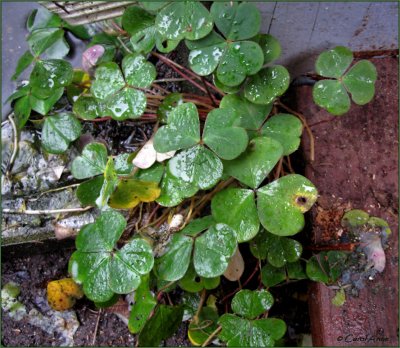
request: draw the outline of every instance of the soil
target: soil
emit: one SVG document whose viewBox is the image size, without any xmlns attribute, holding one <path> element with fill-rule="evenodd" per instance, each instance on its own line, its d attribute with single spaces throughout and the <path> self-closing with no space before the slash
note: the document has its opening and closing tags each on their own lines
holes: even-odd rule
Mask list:
<svg viewBox="0 0 400 348">
<path fill-rule="evenodd" d="M 304 114 L 313 132 L 315 143 L 315 161 L 311 163 L 309 154 L 310 144 L 307 135 L 303 136 L 303 150 L 306 161 L 305 174 L 318 188 L 320 197 L 311 212 L 311 227 L 309 237 L 312 245 L 319 247 L 329 245 L 333 249 L 341 247 L 340 234 L 342 230 L 340 222 L 344 212 L 351 209 L 363 209 L 371 215 L 385 219 L 389 223 L 392 233 L 389 239 L 389 247 L 386 251 L 386 268 L 360 292 L 358 298 L 348 297 L 345 306 L 337 308 L 330 304 L 335 292 L 320 284 L 313 284 L 310 288 L 310 305 L 311 323 L 314 345 L 320 346 L 343 345 L 373 345 L 398 346 L 398 160 L 398 57 L 382 57 L 370 60 L 377 66 L 378 76 L 376 87 L 376 94 L 372 102 L 364 106 L 357 106 L 353 104 L 349 113 L 340 117 L 333 117 L 312 102 L 312 87 L 304 86 L 296 88 L 295 99 L 297 103 L 296 109 Z M 375 341 L 362 341 L 368 336 L 377 338 Z M 349 337 L 352 341 L 348 342 L 343 337 Z"/>
</svg>

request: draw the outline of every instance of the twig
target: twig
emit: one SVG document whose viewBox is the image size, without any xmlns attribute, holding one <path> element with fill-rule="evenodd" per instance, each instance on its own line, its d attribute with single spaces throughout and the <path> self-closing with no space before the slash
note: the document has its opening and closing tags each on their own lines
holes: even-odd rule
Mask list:
<svg viewBox="0 0 400 348">
<path fill-rule="evenodd" d="M 100 318 L 102 311 L 101 307 L 98 312 L 96 323 L 93 336 L 92 343 L 91 345 L 94 346 L 96 342 L 97 335 L 98 329 Z"/>
<path fill-rule="evenodd" d="M 7 167 L 6 176 L 8 176 L 10 171 L 11 171 L 13 164 L 17 155 L 18 149 L 18 133 L 16 125 L 13 118 L 14 113 L 11 113 L 8 117 L 8 119 L 12 126 L 14 138 L 13 145 L 13 150 L 9 163 Z"/>
<path fill-rule="evenodd" d="M 211 334 L 207 339 L 202 345 L 202 347 L 206 347 L 213 339 L 222 329 L 221 325 L 220 327 L 219 325 L 216 330 L 213 332 Z"/>
<path fill-rule="evenodd" d="M 139 214 L 139 216 L 137 220 L 135 226 L 137 232 L 139 229 L 139 223 L 140 223 L 142 219 L 143 203 L 144 202 L 140 203 Z"/>
<path fill-rule="evenodd" d="M 282 167 L 283 157 L 281 157 L 276 168 L 276 169 L 274 177 L 275 180 L 279 178 L 280 176 L 281 171 Z"/>
<path fill-rule="evenodd" d="M 290 108 L 284 104 L 280 101 L 277 101 L 277 104 L 283 108 L 287 111 L 293 114 L 299 118 L 302 122 L 308 134 L 310 143 L 310 160 L 313 161 L 314 161 L 314 138 L 311 130 L 305 118 L 302 114 L 295 111 Z"/>
<path fill-rule="evenodd" d="M 201 80 L 201 77 L 192 72 L 179 64 L 160 54 L 154 51 L 150 53 L 155 56 L 161 60 L 172 68 L 173 66 L 182 70 L 186 72 L 186 74 L 191 76 L 196 79 Z M 207 81 L 205 83 L 212 89 L 216 92 L 223 96 L 226 94 L 221 91 L 215 86 Z M 177 69 L 173 69 L 177 72 L 183 76 L 181 72 Z M 205 92 L 206 94 L 206 90 L 202 90 Z"/>
<path fill-rule="evenodd" d="M 42 192 L 39 196 L 35 198 L 29 199 L 30 202 L 39 200 L 40 198 L 41 197 L 46 194 L 51 192 L 55 192 L 64 190 L 68 188 L 71 188 L 76 187 L 80 185 L 78 182 L 77 184 L 73 184 L 65 186 L 52 189 Z"/>
<path fill-rule="evenodd" d="M 165 79 L 160 79 L 152 81 L 155 83 L 159 83 L 172 82 L 179 82 L 186 81 L 186 79 L 184 78 L 163 78 Z"/>
<path fill-rule="evenodd" d="M 130 54 L 133 53 L 125 44 L 122 39 L 118 36 L 117 35 L 117 40 L 121 43 L 122 47 L 126 50 L 126 52 Z"/>
<path fill-rule="evenodd" d="M 208 86 L 207 86 L 205 78 L 202 75 L 201 79 L 205 88 L 210 99 L 212 104 L 213 104 L 214 107 L 217 107 L 217 102 L 216 104 L 215 98 L 211 93 L 209 90 Z"/>
<path fill-rule="evenodd" d="M 71 208 L 65 209 L 45 210 L 22 210 L 22 211 L 10 209 L 3 209 L 2 211 L 3 213 L 12 214 L 20 214 L 33 215 L 52 214 L 56 214 L 74 212 L 82 212 L 87 211 L 93 208 L 92 206 L 86 206 L 88 207 L 80 208 Z"/>
</svg>

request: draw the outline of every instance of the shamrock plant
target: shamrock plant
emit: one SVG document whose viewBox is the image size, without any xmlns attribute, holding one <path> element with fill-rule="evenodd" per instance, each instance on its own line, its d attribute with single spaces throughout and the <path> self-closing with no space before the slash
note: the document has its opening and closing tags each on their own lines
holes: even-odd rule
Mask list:
<svg viewBox="0 0 400 348">
<path fill-rule="evenodd" d="M 283 343 L 287 325 L 279 318 L 266 317 L 274 301 L 269 288 L 306 278 L 332 286 L 346 278 L 344 266 L 353 256 L 338 250 L 327 250 L 304 260 L 303 247 L 296 236 L 305 226 L 305 213 L 311 209 L 318 196 L 317 188 L 306 178 L 293 170 L 290 157 L 300 146 L 303 128 L 309 129 L 306 117 L 288 108 L 280 98 L 289 88 L 290 78 L 287 68 L 272 63 L 282 54 L 279 41 L 271 35 L 260 33 L 262 15 L 253 3 L 215 2 L 208 8 L 198 1 L 142 2 L 128 7 L 122 17 L 107 23 L 105 32 L 89 35 L 84 27 L 72 27 L 44 9 L 39 10 L 28 19 L 30 49 L 19 61 L 15 78 L 32 63 L 33 68 L 28 81 L 9 98 L 13 103 L 15 121 L 19 129 L 31 121 L 41 130 L 41 141 L 44 152 L 63 155 L 84 134 L 105 123 L 109 127 L 128 123 L 140 132 L 143 124 L 153 125 L 152 134 L 136 147 L 135 151 L 117 152 L 96 132 L 89 143 L 82 138 L 83 148 L 68 168 L 79 183 L 76 194 L 84 209 L 95 209 L 96 221 L 81 228 L 76 239 L 76 250 L 69 261 L 69 273 L 88 298 L 101 308 L 114 305 L 120 295 L 129 294 L 134 300 L 128 320 L 128 330 L 137 335 L 139 346 L 157 346 L 176 331 L 184 318 L 189 319 L 188 336 L 193 345 L 270 346 Z M 321 54 L 317 60 L 316 71 L 320 76 L 313 89 L 314 101 L 335 116 L 350 109 L 350 98 L 361 106 L 373 98 L 376 72 L 372 63 L 364 60 L 353 63 L 353 55 L 347 48 L 337 47 Z M 375 272 L 381 272 L 384 267 L 383 248 L 377 239 L 387 235 L 387 226 L 375 218 L 349 212 L 342 223 L 367 242 L 367 264 L 373 263 Z M 85 39 L 88 48 L 83 55 L 83 70 L 75 69 L 63 59 L 68 50 L 64 35 L 65 29 Z M 190 49 L 186 67 L 161 54 L 181 49 L 183 43 Z M 200 92 L 196 93 L 182 85 L 181 93 L 175 93 L 175 86 L 183 79 L 167 77 L 171 69 Z M 73 296 L 56 292 L 49 297 L 53 305 L 62 294 L 69 307 L 81 296 Z M 224 286 L 238 280 L 240 285 L 232 294 L 224 296 Z M 249 265 L 257 265 L 250 278 L 243 279 Z M 342 303 L 343 295 L 341 291 L 334 303 Z M 254 275 L 260 276 L 258 286 L 251 280 Z"/>
</svg>

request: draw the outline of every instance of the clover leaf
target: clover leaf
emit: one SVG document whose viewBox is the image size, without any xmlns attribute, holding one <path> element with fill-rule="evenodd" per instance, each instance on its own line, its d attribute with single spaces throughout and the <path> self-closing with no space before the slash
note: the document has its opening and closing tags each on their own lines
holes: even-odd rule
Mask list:
<svg viewBox="0 0 400 348">
<path fill-rule="evenodd" d="M 137 6 L 131 6 L 126 9 L 122 17 L 122 27 L 131 35 L 130 42 L 134 51 L 136 52 L 149 53 L 154 47 L 156 45 L 158 50 L 162 52 L 169 52 L 176 48 L 180 41 L 181 40 L 166 40 L 166 47 L 163 43 L 163 38 L 157 30 L 155 21 L 156 17 L 144 9 Z"/>
<path fill-rule="evenodd" d="M 318 81 L 313 88 L 313 98 L 316 104 L 334 115 L 341 115 L 347 112 L 350 108 L 350 98 L 348 93 L 350 93 L 353 101 L 359 105 L 363 105 L 371 101 L 375 92 L 375 82 L 377 78 L 377 74 L 375 66 L 370 62 L 366 60 L 361 60 L 349 68 L 353 61 L 353 55 L 351 51 L 345 47 L 339 46 L 331 50 L 321 53 L 316 62 L 316 70 L 319 75 L 332 79 Z"/>
<path fill-rule="evenodd" d="M 283 146 L 283 151 L 282 155 L 287 156 L 297 150 L 300 144 L 300 136 L 301 136 L 303 127 L 301 121 L 296 117 L 292 115 L 279 113 L 268 119 L 264 125 L 261 130 L 261 134 L 267 137 L 274 139 L 279 142 Z"/>
<path fill-rule="evenodd" d="M 267 287 L 271 287 L 280 283 L 284 281 L 291 280 L 297 280 L 306 279 L 307 276 L 300 261 L 289 263 L 282 267 L 276 267 L 268 263 L 262 267 L 261 272 L 261 279 L 263 284 Z"/>
<path fill-rule="evenodd" d="M 281 46 L 278 40 L 273 36 L 269 34 L 259 34 L 252 39 L 253 40 L 259 44 L 263 52 L 264 56 L 264 64 L 266 64 L 270 63 L 275 60 L 278 59 L 281 53 Z"/>
<path fill-rule="evenodd" d="M 65 152 L 68 148 L 71 142 L 77 139 L 81 134 L 82 128 L 80 123 L 72 114 L 68 113 L 62 113 L 56 116 L 46 117 L 43 125 L 42 132 L 42 145 L 45 150 L 50 153 L 59 154 Z"/>
<path fill-rule="evenodd" d="M 264 229 L 263 232 L 258 234 L 250 243 L 250 250 L 254 256 L 260 259 L 267 259 L 270 264 L 275 267 L 281 267 L 288 263 L 297 261 L 300 257 L 302 252 L 302 244 L 290 238 L 277 236 L 273 234 L 266 232 Z"/>
<path fill-rule="evenodd" d="M 245 290 L 240 290 L 234 297 L 231 304 L 233 312 L 247 319 L 254 319 L 260 315 L 267 311 L 271 308 L 274 301 L 273 297 L 269 292 L 264 290 L 257 291 Z"/>
<path fill-rule="evenodd" d="M 237 241 L 240 243 L 250 240 L 258 233 L 260 225 L 254 198 L 254 192 L 251 190 L 235 188 L 228 188 L 219 192 L 215 195 L 211 202 L 212 215 L 217 222 L 224 223 L 226 224 L 236 231 L 237 237 Z"/>
<path fill-rule="evenodd" d="M 73 105 L 73 111 L 75 115 L 82 119 L 87 120 L 91 120 L 100 117 L 104 116 L 106 114 L 105 110 L 105 105 L 99 100 L 92 96 L 82 95 L 76 99 Z"/>
<path fill-rule="evenodd" d="M 258 130 L 262 125 L 266 118 L 272 110 L 272 104 L 264 105 L 260 105 L 252 103 L 240 96 L 232 94 L 228 95 L 225 95 L 222 99 L 219 106 L 221 109 L 230 108 L 236 111 L 239 116 L 239 121 L 238 125 L 248 130 Z"/>
<path fill-rule="evenodd" d="M 203 142 L 221 158 L 226 160 L 230 160 L 235 158 L 239 155 L 246 149 L 248 142 L 248 137 L 245 129 L 237 126 L 239 120 L 236 112 L 232 109 L 223 110 L 221 109 L 214 109 L 208 114 L 203 133 Z"/>
<path fill-rule="evenodd" d="M 181 279 L 186 273 L 190 263 L 192 250 L 194 241 L 192 238 L 185 235 L 181 233 L 177 233 L 173 235 L 173 236 L 170 242 L 169 242 L 167 251 L 164 255 L 157 259 L 155 265 L 157 272 L 158 277 L 164 280 L 169 281 L 175 281 Z"/>
<path fill-rule="evenodd" d="M 214 31 L 202 40 L 198 40 L 194 42 L 186 41 L 187 46 L 191 51 L 189 55 L 189 64 L 193 71 L 202 76 L 210 75 L 215 69 L 218 81 L 224 85 L 228 86 L 236 86 L 242 83 L 247 76 L 257 73 L 261 68 L 264 60 L 263 53 L 259 45 L 255 42 L 246 40 L 257 34 L 260 28 L 261 18 L 259 11 L 253 4 L 245 3 L 240 3 L 214 2 L 211 8 L 211 14 L 219 31 L 223 34 L 224 38 Z"/>
<path fill-rule="evenodd" d="M 218 337 L 222 340 L 226 342 L 228 347 L 257 347 L 274 346 L 275 341 L 283 337 L 286 331 L 286 325 L 283 320 L 272 318 L 254 320 L 257 316 L 270 309 L 273 302 L 273 298 L 271 294 L 264 290 L 259 291 L 241 290 L 235 296 L 232 301 L 232 310 L 237 314 L 225 314 L 221 316 L 219 320 L 222 330 Z"/>
<path fill-rule="evenodd" d="M 116 244 L 123 232 L 126 226 L 125 218 L 119 213 L 112 211 L 108 211 L 103 213 L 97 218 L 95 222 L 84 226 L 81 230 L 76 240 L 76 246 L 77 250 L 73 253 L 69 262 L 69 271 L 76 282 L 83 285 L 83 289 L 87 297 L 92 300 L 98 302 L 104 302 L 110 299 L 114 293 L 125 294 L 130 292 L 138 288 L 141 282 L 141 276 L 149 273 L 153 266 L 154 261 L 152 251 L 150 245 L 145 241 L 141 239 L 134 239 L 127 243 L 120 249 L 116 249 Z"/>
<path fill-rule="evenodd" d="M 190 183 L 186 182 L 181 179 L 176 177 L 170 173 L 169 169 L 167 168 L 162 179 L 160 187 L 161 189 L 160 195 L 156 201 L 159 204 L 163 206 L 170 207 L 175 206 L 182 202 L 185 198 L 193 196 L 198 190 L 198 187 Z"/>
<path fill-rule="evenodd" d="M 193 260 L 195 270 L 197 274 L 203 277 L 210 278 L 222 275 L 228 266 L 229 260 L 233 255 L 237 246 L 237 239 L 236 232 L 226 224 L 218 223 L 217 224 L 209 228 L 206 232 L 196 239 Z"/>
<path fill-rule="evenodd" d="M 71 64 L 66 61 L 58 59 L 51 59 L 47 60 L 38 60 L 33 69 L 30 76 L 30 85 L 32 89 L 32 93 L 36 98 L 45 99 L 51 97 L 55 90 L 68 85 L 72 82 L 73 74 L 73 70 Z"/>
<path fill-rule="evenodd" d="M 290 77 L 286 68 L 276 64 L 275 66 L 267 67 L 261 70 L 255 75 L 250 77 L 250 78 L 244 89 L 244 96 L 250 101 L 256 104 L 266 105 L 272 103 L 276 97 L 280 96 L 289 88 Z"/>
<path fill-rule="evenodd" d="M 298 233 L 304 226 L 304 218 L 303 214 L 309 210 L 315 202 L 318 194 L 314 185 L 307 179 L 301 175 L 291 174 L 274 181 L 258 189 L 257 194 L 258 199 L 257 204 L 259 217 L 262 224 L 268 232 L 281 236 L 289 236 Z"/>
<path fill-rule="evenodd" d="M 110 195 L 109 203 L 110 207 L 117 209 L 128 209 L 132 208 L 136 206 L 141 202 L 151 202 L 155 200 L 159 197 L 160 193 L 160 189 L 157 183 L 153 182 L 143 181 L 135 179 L 130 179 L 126 178 L 119 181 L 116 187 L 114 192 Z"/>
<path fill-rule="evenodd" d="M 182 151 L 172 158 L 168 163 L 168 169 L 173 176 L 190 185 L 202 189 L 208 189 L 214 186 L 221 178 L 223 170 L 223 166 L 221 160 L 212 152 L 203 146 L 199 145 Z"/>
<path fill-rule="evenodd" d="M 321 252 L 318 254 L 311 257 L 308 261 L 306 265 L 306 273 L 309 278 L 314 281 L 322 282 L 326 284 L 330 284 L 335 282 L 341 274 L 344 267 L 344 261 L 346 260 L 347 256 L 345 252 L 337 251 L 330 251 L 326 252 Z"/>
<path fill-rule="evenodd" d="M 76 157 L 72 163 L 71 170 L 73 176 L 77 179 L 83 179 L 88 178 L 104 173 L 106 167 L 107 161 L 107 149 L 104 144 L 98 143 L 90 143 L 84 147 L 81 156 Z"/>
<path fill-rule="evenodd" d="M 212 17 L 206 8 L 199 2 L 186 1 L 182 2 L 172 2 L 166 6 L 157 14 L 155 23 L 158 31 L 164 37 L 170 40 L 180 40 L 185 38 L 189 40 L 198 40 L 209 34 L 212 29 L 213 25 Z"/>
<path fill-rule="evenodd" d="M 132 306 L 131 311 L 129 316 L 128 327 L 129 331 L 134 334 L 141 331 L 145 325 L 151 313 L 156 306 L 157 302 L 154 296 L 150 290 L 149 283 L 149 277 L 150 276 L 146 275 L 141 278 L 141 283 L 135 292 L 134 303 Z"/>
<path fill-rule="evenodd" d="M 128 118 L 137 118 L 144 113 L 147 103 L 145 93 L 135 88 L 145 88 L 151 85 L 156 75 L 155 67 L 151 63 L 147 62 L 143 56 L 139 54 L 131 54 L 124 57 L 122 61 L 122 73 L 118 65 L 113 62 L 104 63 L 99 65 L 95 73 L 95 79 L 91 87 L 92 94 L 98 99 L 104 101 L 106 108 L 115 120 L 124 120 Z"/>
<path fill-rule="evenodd" d="M 200 125 L 199 118 L 196 106 L 192 103 L 184 103 L 174 108 L 170 113 L 168 117 L 167 124 L 158 130 L 154 138 L 154 146 L 157 152 L 161 152 L 161 153 L 183 149 L 189 148 L 197 144 L 200 140 Z"/>
<path fill-rule="evenodd" d="M 244 151 L 247 145 L 248 138 L 244 129 L 236 126 L 238 122 L 238 114 L 232 109 L 227 109 L 223 112 L 219 109 L 215 109 L 209 113 L 204 129 L 202 142 L 200 139 L 200 126 L 198 114 L 196 107 L 193 103 L 185 103 L 177 106 L 170 112 L 167 125 L 161 127 L 157 132 L 154 138 L 154 147 L 156 151 L 161 153 L 184 149 L 168 162 L 169 174 L 191 186 L 201 189 L 207 189 L 215 185 L 222 176 L 223 165 L 219 157 L 232 159 Z M 176 201 L 180 202 L 186 195 L 174 194 L 178 191 L 173 189 L 169 192 L 176 197 L 170 202 L 164 202 L 169 205 Z M 206 148 L 202 143 L 210 147 L 214 152 Z M 167 183 L 161 186 L 167 188 Z M 171 179 L 168 175 L 164 179 Z"/>
<path fill-rule="evenodd" d="M 255 189 L 261 184 L 271 171 L 282 156 L 283 152 L 281 144 L 277 141 L 271 138 L 265 137 L 258 137 L 251 140 L 248 147 L 245 152 L 235 159 L 230 161 L 224 161 L 224 172 L 232 176 L 248 186 Z"/>
<path fill-rule="evenodd" d="M 233 255 L 237 246 L 236 237 L 236 232 L 227 225 L 220 223 L 210 225 L 212 220 L 208 218 L 193 224 L 190 230 L 185 229 L 174 235 L 168 245 L 166 253 L 156 260 L 156 273 L 161 279 L 169 281 L 175 281 L 183 278 L 188 271 L 192 256 L 193 246 L 194 248 L 193 263 L 195 271 L 199 276 L 206 278 L 213 278 L 222 275 L 228 266 L 229 260 Z M 188 278 L 193 279 L 197 276 L 193 276 Z M 203 234 L 198 234 L 207 229 Z"/>
</svg>

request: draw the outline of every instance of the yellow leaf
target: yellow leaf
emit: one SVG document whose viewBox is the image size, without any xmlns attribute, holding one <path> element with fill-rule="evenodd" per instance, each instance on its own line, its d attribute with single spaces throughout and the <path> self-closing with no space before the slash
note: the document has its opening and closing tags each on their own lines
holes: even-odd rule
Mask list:
<svg viewBox="0 0 400 348">
<path fill-rule="evenodd" d="M 109 206 L 113 208 L 120 209 L 129 209 L 134 207 L 141 202 L 151 202 L 156 200 L 159 196 L 161 191 L 157 183 L 144 181 L 133 179 L 122 179 L 118 184 L 116 189 L 111 196 L 109 202 Z"/>
<path fill-rule="evenodd" d="M 49 282 L 47 286 L 47 299 L 50 306 L 55 310 L 59 311 L 63 311 L 71 308 L 75 303 L 76 299 L 82 298 L 84 294 L 80 286 L 74 282 L 71 278 L 65 278 L 63 279 L 57 280 Z"/>
</svg>

